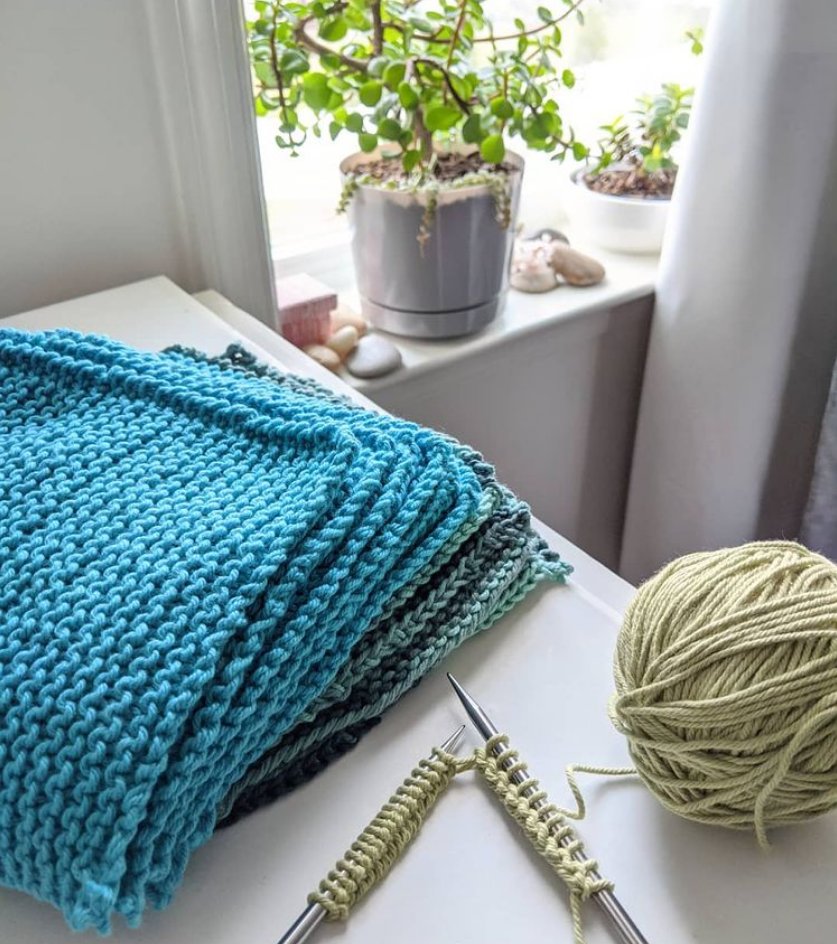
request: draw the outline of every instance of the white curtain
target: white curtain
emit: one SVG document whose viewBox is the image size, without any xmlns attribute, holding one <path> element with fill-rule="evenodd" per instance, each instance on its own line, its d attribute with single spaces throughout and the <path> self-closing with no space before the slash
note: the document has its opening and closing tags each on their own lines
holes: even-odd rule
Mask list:
<svg viewBox="0 0 837 944">
<path fill-rule="evenodd" d="M 834 368 L 829 396 L 819 441 L 811 489 L 802 523 L 801 539 L 803 543 L 837 562 L 837 362 Z"/>
<path fill-rule="evenodd" d="M 837 2 L 833 0 L 720 0 L 708 32 L 706 73 L 697 99 L 687 154 L 676 192 L 663 256 L 637 434 L 621 566 L 624 577 L 637 582 L 679 553 L 730 545 L 757 538 L 799 536 L 837 345 Z"/>
</svg>

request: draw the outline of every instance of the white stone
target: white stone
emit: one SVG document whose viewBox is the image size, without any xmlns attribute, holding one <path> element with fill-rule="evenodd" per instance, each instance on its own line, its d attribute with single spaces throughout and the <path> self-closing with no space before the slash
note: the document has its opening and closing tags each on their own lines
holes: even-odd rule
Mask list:
<svg viewBox="0 0 837 944">
<path fill-rule="evenodd" d="M 314 344 L 306 346 L 303 350 L 306 354 L 322 366 L 334 372 L 338 371 L 341 365 L 341 359 L 337 353 L 330 348 L 323 345 Z"/>
<path fill-rule="evenodd" d="M 356 347 L 359 339 L 359 333 L 354 326 L 347 324 L 333 332 L 326 345 L 326 346 L 336 353 L 342 360 Z"/>
<path fill-rule="evenodd" d="M 365 335 L 368 329 L 368 325 L 364 318 L 358 313 L 353 310 L 348 308 L 341 304 L 330 313 L 332 332 L 336 333 L 339 329 L 349 324 L 356 329 L 359 336 Z"/>
<path fill-rule="evenodd" d="M 345 364 L 350 373 L 359 378 L 367 379 L 385 375 L 398 368 L 402 362 L 401 352 L 389 341 L 378 334 L 369 334 L 359 339 L 356 347 L 347 357 Z"/>
</svg>

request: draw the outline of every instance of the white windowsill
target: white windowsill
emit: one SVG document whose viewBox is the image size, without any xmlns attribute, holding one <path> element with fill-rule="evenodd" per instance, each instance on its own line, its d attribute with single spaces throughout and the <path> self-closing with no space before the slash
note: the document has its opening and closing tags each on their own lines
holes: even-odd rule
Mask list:
<svg viewBox="0 0 837 944">
<path fill-rule="evenodd" d="M 357 379 L 342 368 L 341 377 L 357 390 L 368 393 L 400 383 L 407 378 L 445 368 L 509 341 L 552 328 L 558 324 L 574 324 L 591 336 L 605 329 L 607 314 L 613 307 L 653 294 L 660 259 L 654 255 L 635 256 L 595 250 L 592 254 L 605 265 L 607 276 L 601 284 L 586 288 L 575 288 L 564 285 L 543 294 L 529 294 L 510 290 L 504 310 L 494 322 L 478 334 L 449 340 L 418 340 L 382 333 L 396 344 L 403 356 L 403 367 L 383 377 L 367 380 Z M 273 260 L 277 278 L 303 270 L 337 291 L 343 304 L 360 311 L 359 299 L 355 288 L 348 244 L 343 243 L 326 251 L 321 249 L 285 260 Z M 225 320 L 234 317 L 235 307 L 216 293 L 205 293 L 199 300 Z M 244 330 L 243 324 L 236 323 L 237 330 Z"/>
</svg>

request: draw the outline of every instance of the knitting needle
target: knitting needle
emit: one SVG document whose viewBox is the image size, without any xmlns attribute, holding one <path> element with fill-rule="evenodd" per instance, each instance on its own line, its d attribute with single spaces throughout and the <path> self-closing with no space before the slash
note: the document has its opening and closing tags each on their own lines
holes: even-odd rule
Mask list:
<svg viewBox="0 0 837 944">
<path fill-rule="evenodd" d="M 648 944 L 647 940 L 634 923 L 625 909 L 611 890 L 603 889 L 591 897 L 611 921 L 619 939 L 624 944 Z M 481 736 L 486 740 L 498 734 L 498 730 L 484 710 L 463 687 L 451 673 L 447 673 L 447 677 L 470 719 Z M 516 770 L 509 778 L 518 785 L 531 777 L 531 773 Z M 540 799 L 532 804 L 536 810 L 548 804 L 545 799 Z M 537 790 L 533 785 L 523 791 L 524 796 L 530 796 Z M 565 837 L 560 840 L 562 845 L 567 845 L 572 841 L 570 837 Z M 583 860 L 582 852 L 575 852 L 574 858 Z M 590 878 L 599 879 L 600 875 L 593 871 Z M 503 750 L 497 746 L 493 751 L 499 755 Z"/>
<path fill-rule="evenodd" d="M 278 944 L 302 944 L 325 918 L 327 912 L 319 903 L 312 903 L 304 910 L 278 942 Z M 455 750 L 465 730 L 465 725 L 461 725 L 444 743 L 440 745 L 440 750 L 451 753 Z"/>
</svg>

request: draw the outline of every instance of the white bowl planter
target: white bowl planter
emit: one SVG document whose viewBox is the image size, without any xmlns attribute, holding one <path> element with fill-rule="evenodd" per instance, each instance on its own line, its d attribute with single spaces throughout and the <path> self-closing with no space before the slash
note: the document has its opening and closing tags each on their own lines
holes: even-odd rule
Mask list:
<svg viewBox="0 0 837 944">
<path fill-rule="evenodd" d="M 474 333 L 492 321 L 501 310 L 508 288 L 508 276 L 524 161 L 517 155 L 507 152 L 505 160 L 519 169 L 509 177 L 511 189 L 511 223 L 505 230 L 497 223 L 494 197 L 486 185 L 439 190 L 429 241 L 421 248 L 417 238 L 428 195 L 361 184 L 351 199 L 348 212 L 352 235 L 352 249 L 357 283 L 364 315 L 373 325 L 393 333 L 414 337 L 441 338 Z M 343 161 L 340 169 L 345 175 L 371 156 L 357 153 Z"/>
<path fill-rule="evenodd" d="M 584 175 L 589 171 L 585 168 L 581 168 L 572 173 L 567 191 L 570 220 L 580 236 L 602 248 L 618 252 L 639 254 L 646 253 L 658 253 L 661 248 L 670 205 L 670 198 L 627 196 L 615 196 L 591 190 L 584 181 Z"/>
</svg>

